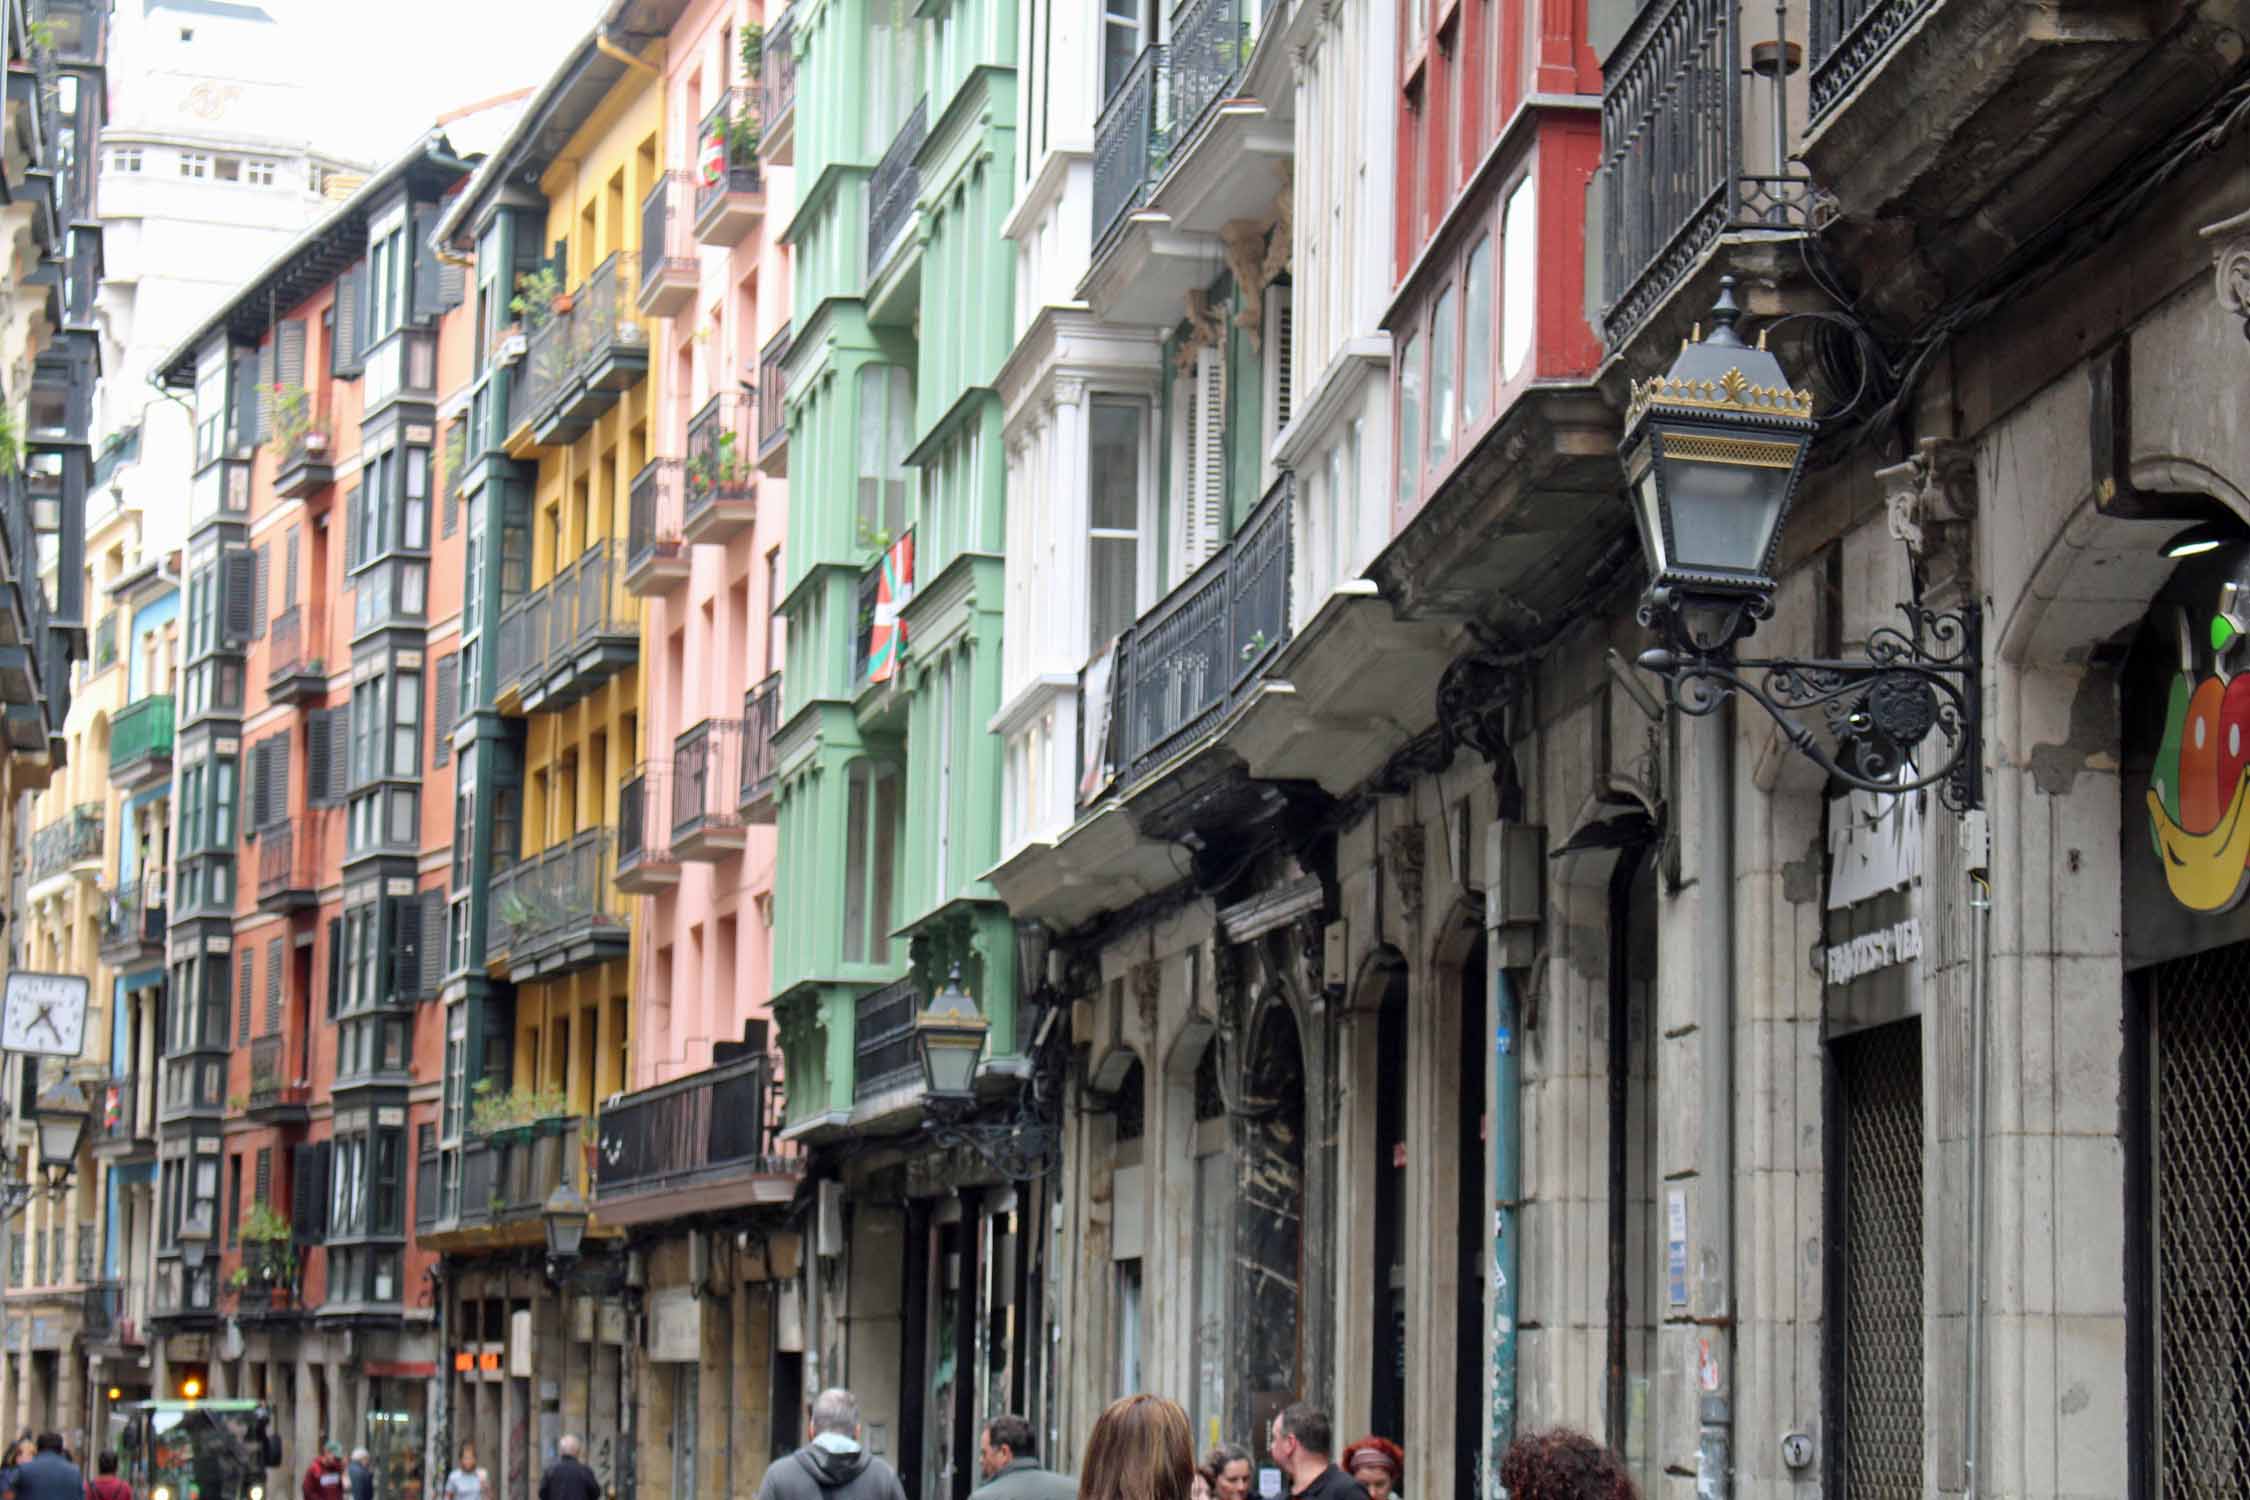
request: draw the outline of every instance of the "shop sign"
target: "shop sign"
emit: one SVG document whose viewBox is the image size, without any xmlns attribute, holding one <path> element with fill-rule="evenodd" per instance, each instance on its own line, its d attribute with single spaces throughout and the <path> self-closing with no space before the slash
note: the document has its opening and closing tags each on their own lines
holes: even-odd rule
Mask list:
<svg viewBox="0 0 2250 1500">
<path fill-rule="evenodd" d="M 1816 957 L 1823 978 L 1830 986 L 1845 986 L 1865 975 L 1907 963 L 1922 956 L 1922 937 L 1918 917 L 1911 912 L 1911 891 L 1922 875 L 1923 819 L 1920 793 L 1888 794 L 1855 791 L 1827 802 L 1829 883 L 1825 905 L 1828 912 L 1851 914 L 1839 919 L 1847 933 L 1824 945 Z"/>
<path fill-rule="evenodd" d="M 2199 634 L 2208 641 L 2213 670 L 2199 679 L 2198 640 L 2184 611 L 2175 612 L 2180 666 L 2166 684 L 2164 725 L 2145 796 L 2151 845 L 2173 899 L 2193 912 L 2216 915 L 2234 908 L 2250 888 L 2250 672 L 2228 673 L 2229 658 L 2238 655 L 2250 616 L 2250 598 L 2231 580 L 2221 590 L 2219 607 Z"/>
<path fill-rule="evenodd" d="M 649 1360 L 661 1363 L 695 1363 L 701 1359 L 701 1307 L 692 1287 L 676 1287 L 653 1291 L 648 1298 L 649 1330 Z"/>
<path fill-rule="evenodd" d="M 1826 951 L 1826 980 L 1833 985 L 1847 984 L 1862 975 L 1921 957 L 1923 950 L 1918 918 L 1909 916 L 1889 926 L 1829 946 Z"/>
</svg>

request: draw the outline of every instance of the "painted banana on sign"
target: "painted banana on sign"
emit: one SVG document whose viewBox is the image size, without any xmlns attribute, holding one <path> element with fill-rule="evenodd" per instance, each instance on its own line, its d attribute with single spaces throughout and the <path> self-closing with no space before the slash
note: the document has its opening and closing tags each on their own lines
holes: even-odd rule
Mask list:
<svg viewBox="0 0 2250 1500">
<path fill-rule="evenodd" d="M 2169 684 L 2165 727 L 2146 793 L 2152 841 L 2173 897 L 2191 910 L 2212 914 L 2232 909 L 2250 889 L 2250 670 L 2229 674 L 2228 667 L 2250 624 L 2250 598 L 2232 581 L 2224 586 L 2219 610 L 2210 619 L 2207 632 L 2216 670 L 2198 681 L 2196 644 L 2184 611 L 2176 617 L 2182 667 Z"/>
</svg>

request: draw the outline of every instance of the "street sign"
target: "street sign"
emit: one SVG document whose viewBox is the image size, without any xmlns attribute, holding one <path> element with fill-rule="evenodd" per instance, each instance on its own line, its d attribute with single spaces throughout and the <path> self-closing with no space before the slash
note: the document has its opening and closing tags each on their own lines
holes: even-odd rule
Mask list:
<svg viewBox="0 0 2250 1500">
<path fill-rule="evenodd" d="M 81 1056 L 90 985 L 84 976 L 12 970 L 6 977 L 4 997 L 0 997 L 0 1050 L 68 1058 Z"/>
</svg>

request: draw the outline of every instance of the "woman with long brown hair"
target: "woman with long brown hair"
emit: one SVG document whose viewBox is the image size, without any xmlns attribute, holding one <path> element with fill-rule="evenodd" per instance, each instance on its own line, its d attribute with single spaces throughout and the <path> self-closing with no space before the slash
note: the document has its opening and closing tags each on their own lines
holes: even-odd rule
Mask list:
<svg viewBox="0 0 2250 1500">
<path fill-rule="evenodd" d="M 1186 1414 L 1178 1404 L 1156 1395 L 1137 1394 L 1114 1401 L 1097 1420 L 1089 1437 L 1077 1480 L 1079 1500 L 1190 1500 L 1196 1472 L 1191 1431 Z"/>
</svg>

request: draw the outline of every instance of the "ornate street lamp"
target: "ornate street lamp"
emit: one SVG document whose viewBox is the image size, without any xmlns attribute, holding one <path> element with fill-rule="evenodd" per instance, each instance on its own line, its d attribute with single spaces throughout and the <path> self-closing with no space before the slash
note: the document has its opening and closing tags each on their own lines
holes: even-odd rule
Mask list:
<svg viewBox="0 0 2250 1500">
<path fill-rule="evenodd" d="M 973 998 L 961 987 L 959 966 L 956 962 L 946 985 L 933 996 L 928 1007 L 916 1017 L 915 1032 L 927 1096 L 942 1101 L 968 1101 L 973 1095 L 974 1072 L 981 1058 L 989 1025 Z"/>
<path fill-rule="evenodd" d="M 589 1204 L 566 1175 L 545 1201 L 542 1212 L 545 1231 L 550 1275 L 560 1279 L 580 1259 L 590 1216 Z"/>
<path fill-rule="evenodd" d="M 74 1082 L 64 1078 L 36 1098 L 33 1109 L 38 1134 L 41 1165 L 52 1184 L 61 1185 L 72 1175 L 91 1124 L 91 1108 L 85 1092 Z"/>
<path fill-rule="evenodd" d="M 1778 544 L 1815 431 L 1812 392 L 1792 389 L 1774 355 L 1741 339 L 1732 277 L 1722 279 L 1710 337 L 1690 339 L 1667 374 L 1634 384 L 1621 456 L 1650 579 L 1639 617 L 1664 643 L 1640 656 L 1639 665 L 1665 679 L 1669 700 L 1685 714 L 1710 715 L 1730 696 L 1746 696 L 1773 717 L 1792 746 L 1845 786 L 1894 794 L 1933 785 L 1956 812 L 1981 806 L 1980 733 L 1981 613 L 1973 600 L 1948 613 L 1902 603 L 1907 626 L 1873 630 L 1863 660 L 1736 657 L 1735 648 L 1772 612 Z M 1924 748 L 1935 732 L 1944 746 L 1926 769 Z"/>
</svg>

